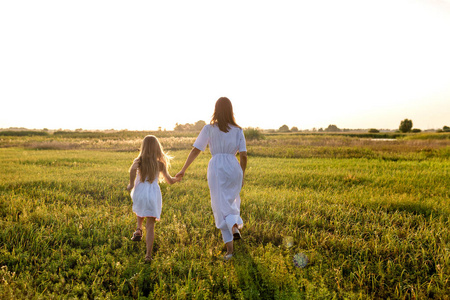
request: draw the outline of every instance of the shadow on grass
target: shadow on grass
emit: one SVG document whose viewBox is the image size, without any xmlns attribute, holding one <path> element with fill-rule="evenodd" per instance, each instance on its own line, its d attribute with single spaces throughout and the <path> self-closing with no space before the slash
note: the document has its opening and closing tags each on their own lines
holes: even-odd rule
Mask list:
<svg viewBox="0 0 450 300">
<path fill-rule="evenodd" d="M 233 258 L 229 263 L 233 265 L 234 270 L 239 282 L 239 288 L 242 292 L 243 299 L 279 299 L 290 298 L 294 296 L 294 291 L 289 288 L 289 284 L 282 282 L 278 282 L 273 275 L 273 271 L 263 264 L 255 260 L 254 256 L 254 250 L 252 244 L 243 240 L 235 243 L 235 247 L 236 253 Z"/>
<path fill-rule="evenodd" d="M 389 213 L 394 212 L 403 212 L 419 216 L 419 215 L 427 218 L 432 217 L 437 217 L 442 216 L 447 219 L 449 219 L 449 214 L 445 211 L 439 210 L 424 203 L 412 202 L 404 202 L 388 203 L 373 203 L 370 208 L 374 208 L 375 205 L 377 209 L 382 209 Z"/>
</svg>

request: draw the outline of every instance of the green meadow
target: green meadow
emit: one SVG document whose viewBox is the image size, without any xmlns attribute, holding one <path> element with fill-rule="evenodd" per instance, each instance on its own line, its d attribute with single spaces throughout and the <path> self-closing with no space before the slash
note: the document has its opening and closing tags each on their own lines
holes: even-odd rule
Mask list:
<svg viewBox="0 0 450 300">
<path fill-rule="evenodd" d="M 235 255 L 230 262 L 223 262 L 225 250 L 220 233 L 214 226 L 206 175 L 210 154 L 206 150 L 190 167 L 182 182 L 174 185 L 160 184 L 163 197 L 162 217 L 155 230 L 154 259 L 151 264 L 144 264 L 145 242 L 131 242 L 130 238 L 136 226 L 130 197 L 125 189 L 128 181 L 128 169 L 137 154 L 140 143 L 146 132 L 48 134 L 19 136 L 0 134 L 0 299 L 326 299 L 450 299 L 450 134 L 409 134 L 393 136 L 329 134 L 263 134 L 260 138 L 247 140 L 249 161 L 241 197 L 241 215 L 244 221 L 243 239 L 235 243 Z M 196 133 L 155 132 L 164 147 L 174 157 L 170 173 L 174 176 L 183 164 L 196 137 Z M 305 267 L 295 267 L 293 256 L 302 253 L 309 260 Z"/>
</svg>

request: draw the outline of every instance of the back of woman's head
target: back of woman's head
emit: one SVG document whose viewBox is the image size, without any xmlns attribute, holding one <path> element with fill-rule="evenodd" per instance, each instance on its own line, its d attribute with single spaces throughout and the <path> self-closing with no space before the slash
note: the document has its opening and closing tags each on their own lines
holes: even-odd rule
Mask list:
<svg viewBox="0 0 450 300">
<path fill-rule="evenodd" d="M 146 179 L 151 182 L 158 176 L 160 171 L 159 164 L 160 163 L 164 164 L 167 169 L 169 168 L 170 164 L 170 158 L 165 154 L 161 145 L 156 137 L 152 135 L 147 135 L 144 139 L 141 146 L 139 157 L 139 168 L 141 180 L 143 183 Z"/>
<path fill-rule="evenodd" d="M 230 128 L 230 124 L 240 128 L 236 123 L 233 112 L 231 101 L 226 97 L 221 97 L 216 101 L 214 113 L 211 120 L 210 124 L 215 125 L 217 124 L 220 130 L 224 132 L 228 132 Z"/>
</svg>

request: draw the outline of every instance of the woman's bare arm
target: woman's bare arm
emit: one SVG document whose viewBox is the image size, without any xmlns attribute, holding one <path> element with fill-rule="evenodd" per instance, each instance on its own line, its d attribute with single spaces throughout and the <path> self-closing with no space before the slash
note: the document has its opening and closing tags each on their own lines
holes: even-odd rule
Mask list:
<svg viewBox="0 0 450 300">
<path fill-rule="evenodd" d="M 188 168 L 192 163 L 198 156 L 201 152 L 201 150 L 197 148 L 194 147 L 191 151 L 182 169 L 176 175 L 176 177 L 183 177 L 185 173 Z"/>
<path fill-rule="evenodd" d="M 240 158 L 240 165 L 242 169 L 242 170 L 244 174 L 247 166 L 247 153 L 245 150 L 244 152 L 240 152 L 239 154 Z"/>
<path fill-rule="evenodd" d="M 247 152 L 245 151 L 239 153 L 240 161 L 240 165 L 242 169 L 243 173 L 243 178 L 242 187 L 244 184 L 244 178 L 245 172 L 247 165 Z"/>
</svg>

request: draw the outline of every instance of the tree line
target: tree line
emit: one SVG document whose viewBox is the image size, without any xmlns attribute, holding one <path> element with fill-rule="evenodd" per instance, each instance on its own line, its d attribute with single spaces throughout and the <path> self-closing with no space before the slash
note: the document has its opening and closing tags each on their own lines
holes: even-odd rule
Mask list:
<svg viewBox="0 0 450 300">
<path fill-rule="evenodd" d="M 413 121 L 409 119 L 405 119 L 400 122 L 400 123 L 398 131 L 403 133 L 407 133 L 411 132 L 414 133 L 418 133 L 422 131 L 422 130 L 417 128 L 413 128 Z M 317 131 L 318 132 L 341 132 L 350 131 L 350 129 L 341 129 L 335 125 L 334 124 L 330 124 L 327 128 L 323 129 L 324 128 L 318 128 L 320 129 L 313 128 L 313 132 Z M 287 125 L 283 125 L 277 130 L 280 132 L 297 132 L 300 130 L 296 127 L 292 127 L 290 130 Z M 438 129 L 437 132 L 450 132 L 450 126 L 445 126 L 444 125 L 442 129 Z M 380 130 L 373 128 L 372 128 L 367 131 L 370 133 L 378 133 L 381 131 Z"/>
<path fill-rule="evenodd" d="M 175 128 L 174 126 L 174 131 L 200 131 L 206 124 L 206 122 L 202 120 L 200 120 L 193 124 L 189 123 L 183 124 L 176 123 Z"/>
</svg>

